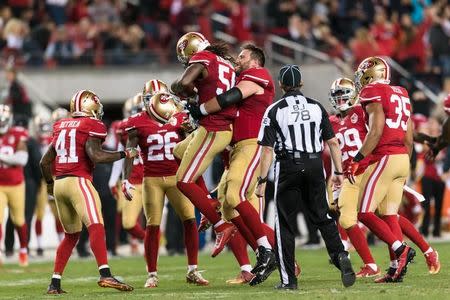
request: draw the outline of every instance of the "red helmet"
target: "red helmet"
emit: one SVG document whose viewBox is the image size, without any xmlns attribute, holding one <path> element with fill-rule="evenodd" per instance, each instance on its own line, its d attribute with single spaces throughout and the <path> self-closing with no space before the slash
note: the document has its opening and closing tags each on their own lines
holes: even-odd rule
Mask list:
<svg viewBox="0 0 450 300">
<path fill-rule="evenodd" d="M 450 115 L 450 93 L 444 98 L 443 103 L 444 107 L 444 111 L 448 114 L 446 115 Z"/>
</svg>

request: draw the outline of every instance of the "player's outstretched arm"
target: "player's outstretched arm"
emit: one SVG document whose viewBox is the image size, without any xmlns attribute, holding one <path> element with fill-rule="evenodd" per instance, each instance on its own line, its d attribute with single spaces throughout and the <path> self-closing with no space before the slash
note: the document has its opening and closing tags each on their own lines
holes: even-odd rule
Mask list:
<svg viewBox="0 0 450 300">
<path fill-rule="evenodd" d="M 190 97 L 195 95 L 194 85 L 194 81 L 202 76 L 203 72 L 206 71 L 205 67 L 199 63 L 194 63 L 186 68 L 181 77 L 173 82 L 171 86 L 171 92 L 176 95 L 182 97 Z"/>
<path fill-rule="evenodd" d="M 413 136 L 413 124 L 411 119 L 409 119 L 408 122 L 407 127 L 407 131 L 405 137 L 405 142 L 404 140 L 405 145 L 407 148 L 409 156 L 411 159 L 413 148 L 414 139 Z"/>
<path fill-rule="evenodd" d="M 236 104 L 241 102 L 245 99 L 255 94 L 259 94 L 264 92 L 264 89 L 259 85 L 254 82 L 246 80 L 241 80 L 236 86 L 225 92 L 213 98 L 208 101 L 200 106 L 200 110 L 203 115 L 205 115 L 217 112 L 231 105 Z"/>
<path fill-rule="evenodd" d="M 369 116 L 369 129 L 365 139 L 362 146 L 359 151 L 364 157 L 372 153 L 375 148 L 379 142 L 382 135 L 385 123 L 385 117 L 382 105 L 379 103 L 371 103 L 366 106 L 366 110 Z"/>
<path fill-rule="evenodd" d="M 137 130 L 134 129 L 127 132 L 128 134 L 127 148 L 136 148 L 138 143 L 138 139 Z M 126 158 L 123 167 L 123 172 L 122 172 L 124 181 L 125 180 L 129 180 L 128 179 L 131 173 L 133 166 L 133 158 Z"/>
<path fill-rule="evenodd" d="M 98 138 L 89 137 L 87 141 L 85 146 L 85 150 L 92 162 L 97 163 L 110 163 L 120 159 L 130 157 L 128 158 L 133 158 L 138 155 L 138 151 L 134 148 L 127 149 L 124 151 L 108 151 L 102 149 L 102 140 Z"/>
</svg>

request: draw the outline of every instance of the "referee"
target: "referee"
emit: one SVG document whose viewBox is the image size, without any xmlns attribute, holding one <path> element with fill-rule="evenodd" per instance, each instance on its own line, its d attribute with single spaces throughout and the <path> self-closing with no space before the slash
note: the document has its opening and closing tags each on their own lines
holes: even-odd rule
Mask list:
<svg viewBox="0 0 450 300">
<path fill-rule="evenodd" d="M 275 171 L 275 194 L 274 198 L 276 207 L 275 222 L 276 243 L 275 249 L 281 281 L 276 289 L 297 289 L 297 279 L 294 273 L 295 245 L 295 233 L 294 229 L 299 202 L 303 201 L 306 216 L 320 231 L 325 242 L 327 250 L 332 262 L 341 272 L 341 279 L 345 287 L 351 286 L 355 281 L 355 274 L 352 268 L 348 255 L 343 246 L 335 223 L 328 214 L 328 206 L 325 181 L 322 161 L 323 141 L 329 146 L 335 170 L 332 180 L 335 185 L 339 187 L 343 180 L 341 153 L 326 111 L 318 102 L 303 95 L 300 90 L 302 86 L 301 73 L 298 65 L 285 65 L 279 72 L 279 85 L 285 94 L 281 99 L 268 107 L 263 118 L 258 140 L 259 144 L 262 145 L 261 168 L 256 194 L 261 197 L 264 193 L 269 168 L 272 162 L 274 149 L 276 154 Z"/>
</svg>

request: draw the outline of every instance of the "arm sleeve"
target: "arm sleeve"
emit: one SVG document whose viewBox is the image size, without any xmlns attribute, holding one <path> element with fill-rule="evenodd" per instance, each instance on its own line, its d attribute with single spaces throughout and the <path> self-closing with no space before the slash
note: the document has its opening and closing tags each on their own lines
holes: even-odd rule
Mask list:
<svg viewBox="0 0 450 300">
<path fill-rule="evenodd" d="M 258 137 L 258 144 L 265 146 L 274 147 L 274 146 L 276 142 L 276 137 L 277 133 L 275 127 L 277 123 L 277 121 L 275 117 L 275 113 L 276 111 L 271 109 L 271 107 L 269 107 L 266 111 L 262 120 L 262 121 Z"/>
<path fill-rule="evenodd" d="M 90 126 L 89 131 L 88 133 L 90 137 L 100 138 L 101 139 L 105 139 L 107 135 L 107 132 L 106 127 L 102 122 L 95 120 L 95 122 L 93 122 L 91 128 Z"/>
<path fill-rule="evenodd" d="M 323 140 L 327 141 L 335 136 L 328 114 L 321 104 L 318 105 L 320 106 L 322 113 L 322 120 L 320 126 L 321 126 L 322 136 Z"/>
<path fill-rule="evenodd" d="M 122 168 L 124 163 L 124 159 L 120 159 L 120 160 L 115 161 L 112 166 L 112 169 L 111 174 L 109 179 L 108 184 L 110 188 L 114 187 L 117 183 L 119 179 L 122 172 Z M 118 144 L 117 151 L 122 151 L 124 150 L 124 146 L 119 142 Z"/>
<path fill-rule="evenodd" d="M 24 166 L 25 166 L 28 160 L 28 152 L 26 151 L 17 151 L 17 152 L 11 155 L 0 154 L 0 161 L 1 161 L 9 165 Z"/>
</svg>

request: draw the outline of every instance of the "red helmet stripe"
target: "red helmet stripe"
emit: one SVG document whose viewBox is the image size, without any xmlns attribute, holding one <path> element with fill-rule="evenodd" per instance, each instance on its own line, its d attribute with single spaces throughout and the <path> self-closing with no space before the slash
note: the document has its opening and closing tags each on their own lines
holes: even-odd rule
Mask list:
<svg viewBox="0 0 450 300">
<path fill-rule="evenodd" d="M 80 112 L 81 110 L 81 100 L 80 102 L 81 94 L 85 91 L 83 90 L 78 92 L 77 93 L 75 96 L 75 110 L 76 112 Z"/>
<path fill-rule="evenodd" d="M 156 80 L 157 85 L 158 87 L 157 88 L 159 92 L 161 90 L 160 81 L 159 80 Z"/>
<path fill-rule="evenodd" d="M 151 84 L 152 86 L 153 92 L 157 92 L 157 87 L 155 81 L 157 80 L 151 80 Z"/>
</svg>

